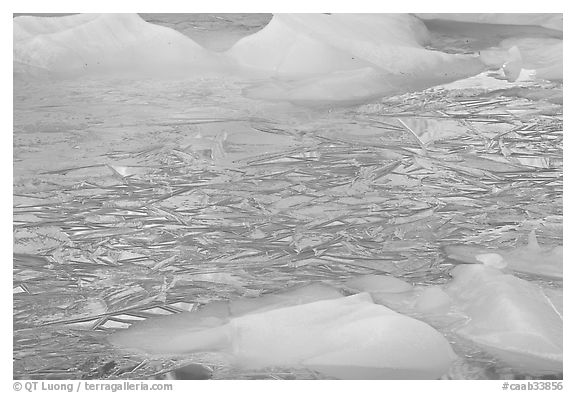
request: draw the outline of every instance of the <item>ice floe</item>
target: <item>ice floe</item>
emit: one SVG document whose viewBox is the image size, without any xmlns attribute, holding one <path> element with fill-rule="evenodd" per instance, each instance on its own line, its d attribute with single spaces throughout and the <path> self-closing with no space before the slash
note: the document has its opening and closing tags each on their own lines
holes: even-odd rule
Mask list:
<svg viewBox="0 0 576 393">
<path fill-rule="evenodd" d="M 196 313 L 185 313 L 170 317 L 153 319 L 127 330 L 110 336 L 109 340 L 118 347 L 154 354 L 183 354 L 195 352 L 222 352 L 230 355 L 237 367 L 253 369 L 268 367 L 297 367 L 315 370 L 327 376 L 343 379 L 423 379 L 438 378 L 447 373 L 455 357 L 449 342 L 437 331 L 425 323 L 374 303 L 369 293 L 343 297 L 328 287 L 315 285 L 278 295 L 266 296 L 241 302 L 214 303 Z"/>
</svg>

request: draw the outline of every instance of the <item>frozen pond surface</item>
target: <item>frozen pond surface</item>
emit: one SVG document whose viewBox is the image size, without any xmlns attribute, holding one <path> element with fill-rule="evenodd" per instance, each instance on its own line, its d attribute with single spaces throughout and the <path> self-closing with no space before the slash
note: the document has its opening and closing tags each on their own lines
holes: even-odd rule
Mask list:
<svg viewBox="0 0 576 393">
<path fill-rule="evenodd" d="M 65 80 L 17 77 L 14 82 L 14 378 L 141 378 L 184 365 L 191 360 L 212 366 L 215 378 L 322 378 L 318 374 L 297 370 L 273 369 L 255 372 L 236 369 L 224 359 L 201 353 L 185 358 L 151 359 L 116 355 L 103 338 L 132 319 L 186 310 L 215 301 L 268 293 L 318 281 L 339 287 L 343 280 L 363 274 L 390 274 L 415 284 L 434 285 L 449 282 L 453 261 L 447 260 L 442 246 L 464 244 L 506 249 L 525 242 L 530 231 L 537 230 L 539 241 L 548 246 L 562 246 L 562 83 L 541 80 L 507 83 L 499 70 L 450 85 L 349 104 L 294 105 L 287 102 L 247 98 L 246 90 L 260 81 L 235 74 L 132 79 L 104 76 Z M 241 37 L 254 33 L 269 22 L 271 15 L 183 15 L 141 14 L 146 21 L 177 29 L 211 50 L 226 51 Z M 452 53 L 471 53 L 488 44 L 481 42 L 523 36 L 558 40 L 562 33 L 539 27 L 495 30 L 490 34 L 471 30 L 471 39 L 464 39 L 442 24 L 429 23 L 433 39 L 430 45 Z M 459 360 L 444 378 L 535 378 L 531 374 L 518 372 L 469 343 L 456 343 Z M 525 273 L 519 276 L 550 290 L 561 288 L 563 282 Z"/>
</svg>

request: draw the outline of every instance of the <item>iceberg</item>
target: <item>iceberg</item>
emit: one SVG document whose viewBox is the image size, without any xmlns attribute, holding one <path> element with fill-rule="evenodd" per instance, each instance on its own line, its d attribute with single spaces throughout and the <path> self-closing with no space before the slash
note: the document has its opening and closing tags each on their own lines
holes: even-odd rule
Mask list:
<svg viewBox="0 0 576 393">
<path fill-rule="evenodd" d="M 225 53 L 209 51 L 189 38 L 171 29 L 145 22 L 137 14 L 81 14 L 58 17 L 42 17 L 22 16 L 14 18 L 14 69 L 18 75 L 45 74 L 68 78 L 97 75 L 143 75 L 166 76 L 179 75 L 188 77 L 208 72 L 217 74 L 231 72 L 257 80 L 270 79 L 245 90 L 248 97 L 306 103 L 313 101 L 340 102 L 356 102 L 384 95 L 416 90 L 477 74 L 485 68 L 479 56 L 451 54 L 425 49 L 425 45 L 429 38 L 427 29 L 418 18 L 405 14 L 349 14 L 335 15 L 313 14 L 277 14 L 263 30 L 241 39 Z"/>
<path fill-rule="evenodd" d="M 230 356 L 238 367 L 249 369 L 272 367 L 291 367 L 311 369 L 336 378 L 353 379 L 397 379 L 438 378 L 448 372 L 455 357 L 450 345 L 443 335 L 459 337 L 460 342 L 470 342 L 515 370 L 536 375 L 559 374 L 563 368 L 562 311 L 562 289 L 546 288 L 485 265 L 459 265 L 452 272 L 453 280 L 445 285 L 427 286 L 414 286 L 394 277 L 371 275 L 356 277 L 345 282 L 344 287 L 360 294 L 345 297 L 335 288 L 321 284 L 316 284 L 256 298 L 241 298 L 226 302 L 210 303 L 197 311 L 149 319 L 110 336 L 109 341 L 120 349 L 152 355 L 184 355 L 196 352 L 217 352 Z"/>
<path fill-rule="evenodd" d="M 403 14 L 276 14 L 265 28 L 254 34 L 243 38 L 227 52 L 245 67 L 263 70 L 286 76 L 324 74 L 336 71 L 364 68 L 369 65 L 384 68 L 390 71 L 400 72 L 410 65 L 412 59 L 406 55 L 419 48 L 428 41 L 428 33 L 424 25 L 416 18 Z"/>
<path fill-rule="evenodd" d="M 478 74 L 486 68 L 479 56 L 471 55 L 450 54 L 423 48 L 429 39 L 428 30 L 418 18 L 405 14 L 277 14 L 264 29 L 237 42 L 227 53 L 244 67 L 265 72 L 277 79 L 249 89 L 246 95 L 257 98 L 304 103 L 315 101 L 340 102 L 359 101 L 375 97 L 417 90 Z"/>
<path fill-rule="evenodd" d="M 226 52 L 217 52 L 206 49 L 191 39 L 172 29 L 146 22 L 136 14 L 81 14 L 56 17 L 19 16 L 13 19 L 14 45 L 14 71 L 19 76 L 50 75 L 66 78 L 100 75 L 130 77 L 191 77 L 207 74 L 235 74 L 249 79 L 244 95 L 257 99 L 287 101 L 299 104 L 345 104 L 363 102 L 377 97 L 414 91 L 477 75 L 489 68 L 508 67 L 507 77 L 511 80 L 518 76 L 522 68 L 535 70 L 537 78 L 562 79 L 562 40 L 556 37 L 532 37 L 508 38 L 495 47 L 483 48 L 480 54 L 453 54 L 427 48 L 432 36 L 421 19 L 445 18 L 454 21 L 472 21 L 490 29 L 489 23 L 533 24 L 561 28 L 562 15 L 494 14 L 437 15 L 378 14 L 276 14 L 262 30 L 241 39 Z M 514 60 L 510 63 L 510 52 Z"/>
<path fill-rule="evenodd" d="M 554 38 L 509 38 L 500 42 L 498 46 L 488 48 L 480 52 L 480 56 L 485 63 L 491 68 L 498 68 L 503 67 L 507 80 L 512 82 L 518 79 L 523 70 L 533 78 L 555 81 L 563 81 L 563 40 Z"/>
<path fill-rule="evenodd" d="M 436 29 L 442 34 L 448 34 L 452 37 L 469 38 L 475 50 L 479 50 L 481 59 L 489 68 L 498 69 L 503 67 L 506 79 L 511 82 L 516 81 L 521 74 L 523 69 L 533 78 L 549 80 L 563 80 L 562 60 L 563 56 L 563 43 L 562 39 L 563 21 L 562 14 L 518 14 L 416 14 L 432 30 Z"/>
<path fill-rule="evenodd" d="M 511 38 L 501 42 L 500 47 L 505 50 L 509 50 L 515 48 L 520 53 L 522 64 L 522 68 L 534 71 L 535 78 L 550 80 L 563 80 L 563 40 L 552 38 Z"/>
<path fill-rule="evenodd" d="M 399 293 L 391 292 L 385 287 L 371 293 L 374 301 L 402 313 L 416 317 L 430 324 L 446 334 L 454 334 L 464 340 L 471 342 L 518 371 L 539 375 L 553 374 L 562 372 L 563 358 L 563 347 L 562 330 L 563 323 L 561 290 L 544 289 L 533 283 L 503 272 L 490 266 L 480 265 L 459 265 L 452 272 L 453 280 L 444 286 L 415 286 L 412 290 Z"/>
<path fill-rule="evenodd" d="M 424 378 L 438 378 L 448 372 L 455 357 L 444 336 L 457 336 L 461 342 L 470 342 L 519 372 L 541 375 L 561 373 L 563 365 L 563 312 L 562 289 L 544 287 L 503 272 L 493 266 L 481 264 L 458 265 L 452 272 L 453 280 L 443 285 L 428 286 L 412 285 L 392 276 L 366 275 L 347 280 L 342 287 L 359 294 L 345 297 L 338 289 L 322 284 L 315 284 L 254 298 L 241 298 L 225 302 L 213 302 L 196 311 L 149 319 L 110 336 L 109 341 L 121 349 L 153 355 L 183 355 L 195 352 L 218 352 L 231 357 L 238 367 L 252 369 L 271 367 L 302 367 L 315 370 L 332 377 L 349 379 Z"/>
<path fill-rule="evenodd" d="M 316 284 L 262 297 L 211 303 L 197 311 L 147 320 L 110 336 L 109 341 L 119 348 L 155 355 L 200 352 L 219 352 L 232 356 L 238 366 L 246 368 L 285 367 L 306 367 L 337 378 L 351 379 L 356 378 L 378 379 L 395 378 L 437 378 L 448 372 L 455 355 L 442 334 L 459 336 L 460 340 L 468 341 L 520 372 L 542 375 L 562 372 L 563 361 L 562 332 L 562 289 L 546 288 L 485 265 L 459 265 L 452 272 L 453 280 L 445 285 L 429 286 L 414 286 L 394 277 L 369 275 L 353 278 L 344 283 L 344 287 L 360 294 L 344 297 L 337 289 L 321 284 Z"/>
<path fill-rule="evenodd" d="M 448 341 L 438 332 L 428 325 L 415 319 L 397 313 L 383 306 L 374 304 L 368 292 L 339 299 L 316 302 L 305 305 L 278 309 L 273 311 L 248 315 L 232 321 L 235 342 L 234 351 L 243 364 L 253 366 L 264 366 L 301 365 L 339 379 L 427 379 L 438 378 L 447 372 L 455 356 Z"/>
<path fill-rule="evenodd" d="M 563 356 L 562 323 L 564 318 L 544 291 L 536 285 L 509 274 L 505 274 L 496 269 L 480 265 L 462 265 L 455 268 L 452 273 L 454 281 L 447 286 L 445 290 L 461 312 L 469 318 L 468 322 L 455 330 L 457 334 L 478 344 L 488 352 L 519 370 L 542 374 L 562 372 Z"/>
<path fill-rule="evenodd" d="M 15 17 L 13 21 L 14 45 L 14 72 L 21 74 L 37 74 L 45 73 L 65 78 L 89 75 L 140 75 L 166 75 L 172 72 L 177 72 L 188 75 L 198 70 L 206 70 L 226 63 L 218 55 L 206 50 L 182 34 L 172 29 L 145 22 L 136 14 L 80 14 L 57 17 L 41 17 L 25 16 Z"/>
<path fill-rule="evenodd" d="M 447 373 L 455 357 L 450 344 L 440 333 L 425 323 L 398 313 L 384 306 L 375 304 L 368 292 L 352 296 L 321 299 L 335 295 L 329 290 L 314 286 L 298 290 L 308 295 L 299 299 L 305 303 L 288 306 L 284 303 L 277 304 L 278 297 L 264 297 L 259 300 L 266 304 L 265 308 L 243 310 L 228 318 L 223 318 L 221 306 L 185 316 L 185 324 L 181 318 L 175 323 L 175 317 L 162 317 L 111 336 L 108 341 L 121 348 L 155 354 L 183 354 L 195 352 L 221 352 L 231 356 L 238 367 L 253 369 L 268 367 L 291 367 L 312 369 L 330 377 L 342 379 L 427 379 L 438 378 Z M 286 298 L 301 296 L 290 291 L 289 295 L 276 295 Z"/>
</svg>

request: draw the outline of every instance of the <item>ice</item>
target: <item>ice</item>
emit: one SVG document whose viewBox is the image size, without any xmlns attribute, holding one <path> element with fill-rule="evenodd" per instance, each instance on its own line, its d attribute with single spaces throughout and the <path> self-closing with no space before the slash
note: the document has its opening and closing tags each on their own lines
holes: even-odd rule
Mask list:
<svg viewBox="0 0 576 393">
<path fill-rule="evenodd" d="M 100 74 L 133 76 L 142 73 L 169 76 L 175 73 L 191 76 L 204 72 L 224 72 L 234 70 L 238 73 L 261 79 L 264 75 L 276 78 L 246 91 L 249 97 L 296 102 L 326 101 L 339 102 L 360 101 L 380 95 L 416 90 L 479 73 L 484 67 L 478 56 L 450 54 L 423 49 L 429 35 L 422 22 L 413 16 L 398 14 L 351 14 L 335 15 L 313 14 L 276 14 L 270 24 L 260 31 L 242 39 L 224 54 L 206 50 L 187 37 L 171 29 L 145 22 L 136 14 L 87 14 L 48 18 L 25 16 L 14 18 L 14 60 L 15 72 L 20 75 L 49 73 L 65 77 Z"/>
<path fill-rule="evenodd" d="M 208 304 L 193 312 L 186 312 L 159 318 L 151 318 L 136 324 L 128 330 L 119 332 L 111 336 L 109 340 L 119 347 L 136 349 L 138 351 L 153 354 L 189 352 L 190 348 L 182 344 L 182 337 L 189 332 L 194 333 L 211 328 L 222 327 L 232 318 L 256 312 L 261 312 L 276 308 L 308 303 L 322 300 L 338 298 L 343 296 L 337 289 L 321 284 L 312 284 L 282 292 L 253 298 L 240 298 L 229 301 L 216 301 Z"/>
<path fill-rule="evenodd" d="M 243 364 L 254 367 L 292 365 L 304 365 L 333 377 L 347 379 L 384 379 L 389 378 L 426 379 L 437 378 L 446 373 L 455 357 L 449 344 L 443 336 L 427 324 L 397 313 L 383 306 L 374 304 L 369 294 L 364 293 L 340 299 L 310 303 L 306 305 L 279 309 L 265 313 L 252 314 L 232 321 L 235 332 L 234 351 Z"/>
<path fill-rule="evenodd" d="M 523 57 L 521 52 L 517 46 L 512 46 L 507 53 L 507 58 L 505 62 L 502 66 L 506 79 L 510 82 L 516 81 L 519 77 L 521 73 L 522 69 L 524 65 Z"/>
<path fill-rule="evenodd" d="M 437 378 L 447 371 L 452 358 L 451 351 L 439 333 L 425 323 L 429 324 L 446 334 L 455 334 L 464 340 L 468 340 L 516 370 L 537 375 L 562 372 L 563 357 L 562 340 L 562 289 L 546 288 L 482 264 L 457 266 L 452 272 L 453 280 L 446 285 L 414 286 L 391 276 L 365 275 L 344 282 L 346 288 L 361 292 L 358 296 L 345 297 L 335 288 L 322 284 L 315 284 L 254 298 L 241 298 L 226 302 L 213 302 L 194 312 L 150 319 L 111 336 L 110 341 L 119 347 L 151 354 L 182 354 L 201 351 L 212 351 L 231 355 L 239 367 L 258 368 L 274 366 L 307 367 L 338 378 Z M 411 316 L 424 321 L 417 323 Z"/>
<path fill-rule="evenodd" d="M 504 66 L 505 75 L 507 80 L 514 81 L 522 74 L 531 73 L 531 79 L 562 80 L 562 14 L 415 14 L 424 21 L 433 36 L 432 45 L 436 47 L 442 47 L 446 50 L 452 50 L 455 42 L 459 42 L 459 46 L 472 51 L 479 51 L 481 59 L 490 69 L 498 69 Z M 444 39 L 450 37 L 449 41 Z"/>
<path fill-rule="evenodd" d="M 519 245 L 510 249 L 491 249 L 479 247 L 463 246 L 447 246 L 445 249 L 448 257 L 454 260 L 467 263 L 481 263 L 504 269 L 559 279 L 563 278 L 563 248 L 560 246 L 549 248 L 540 247 L 534 231 L 529 234 L 527 245 Z"/>
<path fill-rule="evenodd" d="M 205 49 L 189 38 L 169 28 L 148 23 L 135 14 L 79 14 L 52 18 L 24 16 L 14 18 L 14 68 L 17 75 L 41 75 L 45 73 L 65 78 L 91 75 L 154 76 L 168 77 L 234 73 L 254 82 L 244 91 L 249 98 L 305 104 L 347 104 L 361 102 L 381 96 L 419 90 L 476 75 L 490 67 L 500 67 L 507 63 L 509 79 L 517 77 L 522 69 L 534 69 L 538 78 L 562 79 L 562 40 L 555 38 L 509 38 L 496 47 L 486 49 L 481 54 L 454 54 L 425 48 L 431 37 L 422 20 L 407 14 L 277 14 L 264 29 L 241 39 L 225 53 Z M 516 19 L 480 15 L 471 19 L 476 22 L 555 24 L 560 15 L 520 16 Z M 518 51 L 522 60 L 517 56 L 512 63 L 509 58 L 510 49 Z M 468 16 L 452 16 L 458 20 L 470 20 Z"/>
<path fill-rule="evenodd" d="M 563 43 L 561 39 L 547 38 L 511 38 L 501 42 L 500 46 L 507 50 L 516 49 L 521 56 L 521 60 L 522 68 L 535 71 L 535 77 L 542 79 L 553 80 L 563 80 Z"/>
<path fill-rule="evenodd" d="M 428 40 L 426 27 L 415 18 L 408 15 L 398 14 L 342 14 L 338 15 L 314 14 L 276 14 L 268 25 L 261 31 L 240 40 L 228 53 L 246 67 L 269 71 L 279 75 L 306 75 L 323 74 L 338 71 L 363 68 L 370 65 L 396 72 L 401 71 L 412 61 L 403 55 L 409 53 L 413 49 L 418 49 Z"/>
<path fill-rule="evenodd" d="M 212 351 L 225 353 L 232 356 L 238 367 L 253 369 L 268 367 L 303 367 L 319 371 L 330 377 L 349 379 L 381 379 L 394 378 L 419 379 L 438 378 L 447 372 L 455 356 L 448 341 L 438 332 L 425 323 L 397 313 L 384 306 L 374 304 L 368 293 L 345 297 L 335 296 L 334 291 L 321 286 L 312 286 L 298 289 L 283 295 L 262 297 L 261 302 L 262 308 L 254 309 L 255 302 L 235 303 L 238 315 L 226 320 L 227 310 L 218 302 L 197 313 L 160 318 L 111 336 L 110 341 L 117 346 L 151 354 L 170 354 Z M 287 298 L 298 299 L 295 305 L 287 306 Z"/>
<path fill-rule="evenodd" d="M 480 55 L 482 59 L 490 68 L 495 69 L 503 66 L 506 79 L 511 82 L 516 81 L 523 71 L 528 71 L 531 75 L 531 79 L 535 78 L 549 80 L 563 80 L 563 41 L 555 38 L 509 38 L 500 42 L 498 46 L 489 48 L 482 51 Z"/>
<path fill-rule="evenodd" d="M 245 90 L 246 97 L 257 99 L 279 101 L 285 101 L 308 106 L 337 103 L 344 105 L 351 104 L 384 95 L 404 92 L 404 88 L 391 81 L 398 78 L 386 77 L 371 67 L 361 69 L 338 71 L 325 75 L 301 79 L 289 79 L 285 80 L 276 78 Z"/>
<path fill-rule="evenodd" d="M 346 285 L 347 287 L 360 292 L 381 292 L 395 293 L 404 292 L 412 289 L 412 286 L 404 281 L 392 276 L 376 275 L 364 275 L 346 281 Z"/>
<path fill-rule="evenodd" d="M 337 289 L 326 285 L 316 283 L 293 289 L 275 294 L 271 294 L 257 298 L 247 299 L 235 299 L 230 302 L 230 308 L 232 316 L 240 316 L 252 313 L 264 311 L 288 306 L 308 303 L 323 300 L 339 298 L 343 296 Z"/>
<path fill-rule="evenodd" d="M 240 209 L 270 206 L 272 214 L 279 211 L 318 218 L 314 225 L 342 216 L 342 206 L 364 208 L 388 196 L 359 196 L 370 186 L 363 176 L 358 183 L 336 182 L 332 194 L 344 195 L 340 205 L 330 202 L 295 212 L 312 198 L 324 202 L 281 178 L 262 182 L 258 176 L 267 174 L 267 168 L 303 163 L 314 169 L 349 148 L 360 153 L 356 146 L 383 142 L 400 135 L 395 118 L 390 119 L 390 130 L 380 127 L 374 118 L 391 110 L 425 143 L 458 136 L 456 124 L 444 119 L 409 119 L 401 107 L 388 107 L 402 102 L 402 97 L 377 105 L 378 110 L 315 111 L 272 103 L 255 102 L 240 96 L 242 87 L 248 97 L 297 102 L 353 102 L 422 88 L 473 72 L 492 53 L 492 69 L 507 65 L 510 80 L 532 68 L 539 76 L 553 79 L 562 75 L 562 40 L 552 37 L 506 37 L 481 57 L 431 51 L 426 30 L 418 20 L 407 16 L 351 15 L 278 16 L 275 30 L 265 30 L 249 38 L 257 43 L 297 40 L 289 52 L 258 44 L 243 53 L 240 45 L 228 53 L 215 54 L 173 31 L 144 22 L 134 15 L 80 15 L 58 18 L 14 18 L 15 72 L 79 77 L 76 81 L 45 81 L 15 86 L 15 135 L 22 146 L 15 158 L 16 171 L 27 176 L 14 187 L 41 192 L 57 202 L 62 198 L 50 180 L 59 176 L 65 189 L 80 187 L 78 194 L 92 196 L 128 182 L 145 180 L 143 174 L 158 173 L 164 186 L 165 173 L 192 177 L 201 165 L 201 178 L 177 183 L 195 189 L 188 194 L 174 189 L 174 197 L 158 203 L 180 214 L 215 204 L 214 214 L 208 213 L 217 227 L 222 220 L 219 185 L 234 188 L 231 203 L 261 186 L 270 190 L 270 195 L 238 200 Z M 315 352 L 302 357 L 286 344 L 268 341 L 283 356 L 271 360 L 257 341 L 263 329 L 290 327 L 290 336 L 310 344 L 296 322 L 310 322 L 311 303 L 331 300 L 322 332 L 349 337 L 353 343 L 380 339 L 376 325 L 398 328 L 388 334 L 399 342 L 421 343 L 411 335 L 421 331 L 411 320 L 383 313 L 381 307 L 368 318 L 362 315 L 377 309 L 363 301 L 357 307 L 362 318 L 346 319 L 347 299 L 331 287 L 311 286 L 290 292 L 207 304 L 196 312 L 151 319 L 113 337 L 119 344 L 153 354 L 208 350 L 232 353 L 247 368 L 250 364 L 307 366 L 337 377 L 437 377 L 443 370 L 431 370 L 410 355 L 392 351 L 391 364 L 384 363 L 370 348 L 353 345 L 340 348 L 338 339 L 322 348 L 324 335 L 314 339 Z M 456 269 L 453 284 L 416 287 L 390 276 L 366 276 L 347 282 L 349 288 L 385 296 L 391 307 L 450 333 L 457 332 L 514 366 L 546 372 L 561 370 L 562 355 L 558 327 L 563 308 L 563 291 L 522 284 L 503 273 L 490 273 L 481 265 Z M 172 284 L 183 276 L 195 289 L 184 297 L 202 302 L 217 295 L 226 298 L 239 291 L 242 270 L 226 270 L 228 258 L 216 261 L 229 273 L 214 273 L 212 264 L 198 266 L 194 234 L 185 234 L 181 262 L 195 265 L 183 273 L 167 255 L 137 255 L 118 267 L 125 269 L 153 267 L 153 277 L 145 273 L 146 285 L 130 287 L 133 294 L 143 293 L 163 302 L 173 289 Z M 562 278 L 562 247 L 549 250 L 520 246 L 517 251 L 482 249 L 472 258 L 475 263 L 521 272 Z M 485 98 L 494 106 L 509 92 L 496 92 L 488 97 L 467 91 L 448 95 L 434 93 L 421 110 L 454 98 L 469 109 L 479 108 Z M 399 267 L 419 269 L 411 278 L 426 281 L 436 278 L 423 270 L 436 266 L 409 261 L 407 267 L 389 259 L 349 261 L 365 268 L 397 272 Z M 327 241 L 342 223 L 336 222 L 333 231 L 296 233 L 285 244 L 298 252 Z M 370 168 L 384 159 L 406 163 L 405 151 L 380 149 L 376 162 L 362 153 L 349 169 L 342 155 L 342 171 Z M 244 222 L 239 234 L 264 245 L 270 228 Z M 307 269 L 324 268 L 327 262 L 319 256 L 294 262 L 310 280 Z M 164 77 L 182 75 L 170 84 L 158 79 L 134 81 L 115 77 L 140 73 Z M 393 234 L 406 239 L 383 250 L 402 248 L 402 255 L 413 253 L 413 239 L 401 230 Z M 38 183 L 38 176 L 49 170 L 86 166 L 72 176 L 52 175 Z M 418 176 L 409 184 L 396 173 L 377 184 L 418 187 Z M 477 87 L 485 90 L 487 81 L 506 83 L 492 71 L 483 73 Z M 114 224 L 117 217 L 87 216 L 87 224 Z M 214 164 L 214 176 L 193 158 L 208 150 L 207 166 Z M 449 321 L 452 314 L 472 322 L 465 326 L 435 323 Z M 113 201 L 114 207 L 140 208 L 139 201 Z M 205 72 L 224 70 L 232 75 L 193 79 Z M 561 86 L 543 83 L 542 89 L 561 96 Z M 93 190 L 85 174 L 98 175 L 97 188 Z M 510 131 L 487 127 L 481 124 L 482 131 L 495 134 Z M 242 182 L 245 174 L 256 181 L 242 183 L 240 192 L 232 182 Z M 322 279 L 331 280 L 343 272 L 323 272 Z M 301 181 L 310 182 L 305 174 L 287 173 Z M 548 117 L 562 109 L 543 106 Z M 111 254 L 102 260 L 125 261 Z M 120 175 L 109 179 L 109 167 Z M 172 154 L 182 153 L 182 160 L 172 160 Z M 153 237 L 143 235 L 140 240 L 155 242 Z M 466 298 L 467 291 L 479 297 L 475 300 Z M 454 110 L 449 116 L 459 117 L 463 112 Z M 204 177 L 215 181 L 203 187 Z M 485 333 L 482 323 L 495 329 Z M 179 295 L 168 302 L 187 300 Z M 468 280 L 474 271 L 481 278 Z M 171 183 L 163 191 L 172 195 Z M 246 327 L 247 335 L 240 335 L 240 327 Z M 234 352 L 236 343 L 246 350 Z M 390 344 L 379 340 L 374 346 Z M 78 261 L 90 262 L 82 255 Z"/>
<path fill-rule="evenodd" d="M 275 16 L 267 27 L 257 33 L 241 39 L 228 53 L 244 66 L 272 74 L 278 79 L 249 90 L 247 95 L 259 98 L 305 103 L 324 101 L 332 102 L 368 99 L 377 96 L 416 90 L 477 74 L 485 67 L 478 56 L 450 54 L 424 49 L 423 45 L 429 40 L 427 29 L 423 23 L 411 15 L 399 14 L 346 14 L 336 15 L 314 14 L 283 14 Z"/>
<path fill-rule="evenodd" d="M 488 24 L 524 25 L 535 25 L 557 30 L 563 30 L 563 21 L 562 14 L 549 14 L 527 13 L 467 13 L 463 14 L 449 13 L 420 13 L 415 15 L 422 19 L 429 20 L 434 19 L 455 21 Z"/>
<path fill-rule="evenodd" d="M 516 370 L 537 375 L 542 375 L 562 372 L 563 355 L 562 336 L 563 319 L 562 314 L 562 291 L 542 288 L 536 284 L 502 272 L 490 266 L 478 265 L 459 265 L 452 272 L 453 280 L 444 286 L 416 287 L 411 291 L 395 293 L 378 292 L 374 294 L 375 302 L 385 305 L 397 311 L 418 317 L 447 334 L 456 334 L 461 338 L 472 342 Z"/>
<path fill-rule="evenodd" d="M 136 14 L 80 14 L 60 17 L 41 17 L 23 16 L 14 18 L 14 58 L 15 72 L 19 73 L 38 72 L 42 71 L 65 77 L 100 74 L 122 74 L 137 75 L 142 72 L 148 74 L 152 73 L 165 75 L 170 72 L 185 72 L 189 74 L 197 70 L 216 66 L 225 63 L 217 55 L 206 50 L 185 36 L 169 28 L 147 23 Z"/>
<path fill-rule="evenodd" d="M 541 374 L 562 372 L 562 317 L 542 289 L 536 285 L 493 268 L 480 265 L 463 265 L 455 268 L 452 274 L 455 280 L 447 286 L 446 291 L 464 314 L 469 318 L 469 322 L 456 330 L 457 334 L 473 341 L 491 353 L 518 369 Z"/>
<path fill-rule="evenodd" d="M 432 286 L 423 289 L 419 295 L 417 300 L 415 304 L 415 310 L 420 313 L 431 313 L 448 312 L 450 307 L 452 303 L 452 300 L 448 294 L 441 288 L 437 286 Z"/>
</svg>

